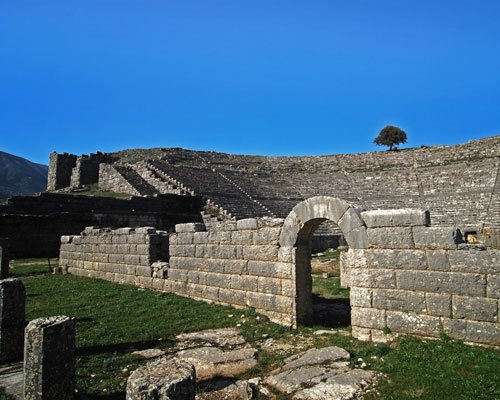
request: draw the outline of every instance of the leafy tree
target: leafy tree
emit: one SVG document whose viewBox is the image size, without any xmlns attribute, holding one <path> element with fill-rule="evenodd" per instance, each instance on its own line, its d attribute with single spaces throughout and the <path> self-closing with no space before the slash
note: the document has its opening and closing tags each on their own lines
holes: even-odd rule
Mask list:
<svg viewBox="0 0 500 400">
<path fill-rule="evenodd" d="M 406 143 L 407 139 L 407 133 L 398 127 L 389 125 L 381 130 L 378 136 L 374 139 L 374 143 L 377 145 L 389 146 L 389 150 L 395 150 L 396 148 L 395 146 L 402 143 Z"/>
</svg>

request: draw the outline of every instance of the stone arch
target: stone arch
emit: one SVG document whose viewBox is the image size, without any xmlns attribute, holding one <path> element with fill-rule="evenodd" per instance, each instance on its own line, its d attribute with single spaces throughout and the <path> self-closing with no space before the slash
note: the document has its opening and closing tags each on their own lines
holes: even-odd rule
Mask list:
<svg viewBox="0 0 500 400">
<path fill-rule="evenodd" d="M 313 314 L 312 305 L 312 290 L 310 260 L 311 252 L 310 245 L 312 236 L 316 228 L 326 220 L 330 220 L 338 225 L 344 236 L 350 250 L 362 249 L 366 248 L 368 242 L 365 224 L 360 215 L 362 209 L 351 204 L 341 199 L 327 196 L 315 196 L 297 204 L 288 215 L 284 222 L 279 241 L 280 247 L 294 255 L 291 260 L 294 264 L 292 276 L 295 290 L 294 303 L 295 325 L 312 323 Z"/>
</svg>

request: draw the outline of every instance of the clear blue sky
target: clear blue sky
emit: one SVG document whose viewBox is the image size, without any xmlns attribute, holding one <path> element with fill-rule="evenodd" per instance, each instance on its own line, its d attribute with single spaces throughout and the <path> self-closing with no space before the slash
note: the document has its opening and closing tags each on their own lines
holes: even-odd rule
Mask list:
<svg viewBox="0 0 500 400">
<path fill-rule="evenodd" d="M 186 0 L 180 1 L 76 0 L 44 1 L 0 0 L 0 149 L 47 164 L 49 151 L 81 153 L 139 147 L 180 147 L 238 153 L 278 155 L 325 154 L 383 150 L 372 143 L 379 130 L 388 124 L 398 125 L 408 132 L 410 146 L 459 143 L 500 133 L 500 0 L 366 1 Z"/>
</svg>

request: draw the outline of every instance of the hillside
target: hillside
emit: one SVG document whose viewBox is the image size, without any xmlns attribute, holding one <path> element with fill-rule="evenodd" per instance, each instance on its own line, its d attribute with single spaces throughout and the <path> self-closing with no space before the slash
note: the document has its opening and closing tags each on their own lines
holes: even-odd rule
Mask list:
<svg viewBox="0 0 500 400">
<path fill-rule="evenodd" d="M 8 198 L 14 195 L 27 195 L 46 190 L 47 181 L 48 166 L 34 163 L 26 159 L 7 153 L 0 151 L 0 199 Z"/>
</svg>

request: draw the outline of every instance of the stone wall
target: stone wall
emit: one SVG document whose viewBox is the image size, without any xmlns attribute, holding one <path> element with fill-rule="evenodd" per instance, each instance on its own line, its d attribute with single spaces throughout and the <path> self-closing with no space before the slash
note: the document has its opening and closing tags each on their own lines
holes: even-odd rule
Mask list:
<svg viewBox="0 0 500 400">
<path fill-rule="evenodd" d="M 114 230 L 88 227 L 79 235 L 61 236 L 60 261 L 59 267 L 62 273 L 68 273 L 95 278 L 104 279 L 120 283 L 135 284 L 149 287 L 153 287 L 153 272 L 158 270 L 165 266 L 158 262 L 162 260 L 168 260 L 168 234 L 164 231 L 158 231 L 154 228 L 147 227 L 131 228 L 121 228 Z M 161 279 L 161 285 L 157 289 L 163 290 L 164 279 Z"/>
<path fill-rule="evenodd" d="M 129 200 L 89 196 L 46 193 L 37 196 L 22 196 L 10 198 L 6 205 L 0 205 L 0 237 L 4 237 L 8 241 L 10 258 L 35 257 L 54 257 L 59 254 L 60 236 L 78 234 L 87 226 L 101 226 L 115 228 L 126 226 L 134 227 L 143 226 L 154 226 L 162 230 L 173 231 L 175 224 L 185 222 L 194 222 L 201 221 L 201 199 L 193 196 L 187 196 L 165 195 L 160 198 L 153 198 L 133 197 Z"/>
<path fill-rule="evenodd" d="M 77 156 L 72 154 L 64 153 L 59 154 L 55 152 L 52 152 L 49 157 L 49 165 L 47 191 L 53 191 L 64 188 L 69 187 L 71 183 L 71 179 L 72 171 L 76 164 Z"/>
<path fill-rule="evenodd" d="M 140 196 L 141 194 L 116 168 L 109 164 L 103 164 L 105 163 L 99 165 L 99 170 L 98 185 L 100 189 L 106 191 L 110 191 L 118 193 L 126 193 L 137 196 Z"/>
<path fill-rule="evenodd" d="M 95 184 L 98 182 L 99 172 L 99 164 L 112 161 L 112 157 L 100 152 L 88 155 L 82 155 L 77 157 L 74 168 L 72 170 L 70 187 L 76 188 L 90 184 Z"/>
<path fill-rule="evenodd" d="M 139 251 L 152 251 L 126 239 L 137 233 L 128 230 L 109 233 L 92 230 L 80 237 L 63 238 L 60 265 L 71 273 L 139 285 L 217 303 L 252 307 L 275 322 L 290 326 L 310 322 L 312 313 L 310 263 L 311 240 L 315 227 L 326 219 L 339 225 L 350 249 L 342 256 L 342 280 L 350 289 L 353 336 L 366 340 L 387 340 L 398 334 L 409 334 L 427 337 L 437 337 L 442 334 L 474 343 L 500 345 L 499 301 L 500 295 L 500 251 L 464 243 L 456 228 L 430 226 L 429 212 L 414 210 L 380 210 L 364 212 L 342 200 L 320 196 L 299 203 L 285 220 L 268 217 L 218 223 L 208 232 L 202 223 L 178 224 L 169 239 L 169 263 L 153 263 L 161 257 L 141 258 Z M 122 247 L 116 247 L 115 240 L 123 240 Z M 158 234 L 152 231 L 148 235 Z"/>
<path fill-rule="evenodd" d="M 345 255 L 344 264 L 349 265 L 348 282 L 351 289 L 352 323 L 354 335 L 362 339 L 385 340 L 393 334 L 403 333 L 429 337 L 437 337 L 442 334 L 468 342 L 500 345 L 499 303 L 500 293 L 500 250 L 486 250 L 483 246 L 460 243 L 460 236 L 454 228 L 433 227 L 408 223 L 397 211 L 391 213 L 374 211 L 361 214 L 367 226 L 368 246 L 364 249 L 351 250 Z"/>
</svg>

